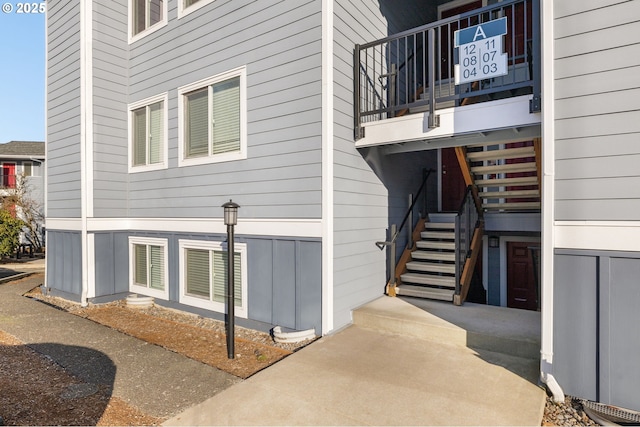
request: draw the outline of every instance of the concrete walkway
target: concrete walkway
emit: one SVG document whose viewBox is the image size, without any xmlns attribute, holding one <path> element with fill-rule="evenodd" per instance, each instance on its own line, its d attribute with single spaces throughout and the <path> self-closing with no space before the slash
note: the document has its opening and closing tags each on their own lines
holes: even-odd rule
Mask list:
<svg viewBox="0 0 640 427">
<path fill-rule="evenodd" d="M 418 339 L 413 336 L 387 333 L 374 326 L 376 322 L 360 322 L 368 326 L 354 325 L 334 335 L 325 337 L 264 371 L 167 421 L 167 425 L 540 425 L 544 408 L 545 394 L 537 385 L 539 363 L 537 359 L 505 354 L 478 348 L 474 350 L 464 345 L 447 343 L 442 332 L 436 334 L 437 339 Z M 424 321 L 433 324 L 435 316 L 399 299 L 383 297 L 362 310 L 383 312 L 387 319 L 395 312 L 400 314 L 408 312 L 414 327 Z M 460 327 L 438 318 L 438 323 L 448 329 Z M 468 311 L 476 315 L 481 308 Z M 473 342 L 479 342 L 478 336 L 474 335 Z M 508 310 L 497 316 L 513 313 Z"/>
</svg>

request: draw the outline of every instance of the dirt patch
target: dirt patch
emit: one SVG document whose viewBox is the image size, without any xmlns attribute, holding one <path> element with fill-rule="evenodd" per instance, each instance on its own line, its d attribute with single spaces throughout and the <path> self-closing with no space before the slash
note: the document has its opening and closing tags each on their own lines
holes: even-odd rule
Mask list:
<svg viewBox="0 0 640 427">
<path fill-rule="evenodd" d="M 68 373 L 61 367 L 30 348 L 12 336 L 0 331 L 0 407 L 0 412 L 4 425 L 97 425 L 101 426 L 116 425 L 159 425 L 163 420 L 147 415 L 114 396 L 103 386 L 88 385 Z"/>
</svg>

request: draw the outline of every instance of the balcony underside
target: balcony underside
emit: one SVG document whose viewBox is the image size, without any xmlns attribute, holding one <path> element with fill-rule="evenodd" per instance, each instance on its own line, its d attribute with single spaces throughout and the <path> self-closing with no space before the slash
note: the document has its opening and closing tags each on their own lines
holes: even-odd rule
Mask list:
<svg viewBox="0 0 640 427">
<path fill-rule="evenodd" d="M 529 103 L 533 95 L 527 95 L 482 103 L 436 110 L 435 114 L 439 116 L 440 126 L 429 129 L 428 122 L 429 111 L 363 124 L 364 136 L 356 142 L 356 147 L 386 146 L 384 151 L 388 154 L 475 144 L 525 141 L 540 136 L 541 113 L 529 113 Z"/>
</svg>

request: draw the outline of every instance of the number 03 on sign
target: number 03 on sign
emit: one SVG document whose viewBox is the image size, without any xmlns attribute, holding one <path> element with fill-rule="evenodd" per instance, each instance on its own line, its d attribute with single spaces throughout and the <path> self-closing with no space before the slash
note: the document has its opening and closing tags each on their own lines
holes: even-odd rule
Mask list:
<svg viewBox="0 0 640 427">
<path fill-rule="evenodd" d="M 459 61 L 454 70 L 456 85 L 462 84 L 508 74 L 507 59 L 507 54 L 503 53 L 502 36 L 507 33 L 507 18 L 503 17 L 489 22 L 459 30 L 454 33 L 455 46 L 458 50 Z"/>
</svg>

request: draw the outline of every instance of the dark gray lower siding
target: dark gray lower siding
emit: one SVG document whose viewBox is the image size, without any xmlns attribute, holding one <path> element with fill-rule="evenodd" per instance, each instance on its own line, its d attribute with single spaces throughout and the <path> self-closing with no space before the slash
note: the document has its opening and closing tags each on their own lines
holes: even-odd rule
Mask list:
<svg viewBox="0 0 640 427">
<path fill-rule="evenodd" d="M 47 230 L 47 255 L 46 259 L 47 279 L 47 287 L 54 293 L 76 301 L 80 301 L 81 294 L 82 272 L 81 241 L 81 232 Z"/>
<path fill-rule="evenodd" d="M 276 325 L 296 330 L 315 328 L 317 333 L 321 333 L 321 303 L 322 299 L 321 262 L 321 243 L 319 239 L 302 240 L 284 237 L 270 237 L 236 236 L 236 243 L 246 243 L 247 253 L 248 320 L 238 319 L 237 324 L 257 329 L 266 330 Z M 169 278 L 169 302 L 157 301 L 161 304 L 215 318 L 222 319 L 222 314 L 185 306 L 179 303 L 179 239 L 214 241 L 226 241 L 226 235 L 164 233 L 150 232 L 123 232 L 95 233 L 96 301 L 105 301 L 110 296 L 119 297 L 129 289 L 129 269 L 128 236 L 163 238 L 168 240 Z"/>
<path fill-rule="evenodd" d="M 565 250 L 557 249 L 555 253 L 554 284 L 554 375 L 567 394 L 640 411 L 640 366 L 637 362 L 637 356 L 640 352 L 640 335 L 637 328 L 640 323 L 640 253 L 600 251 Z"/>
</svg>

